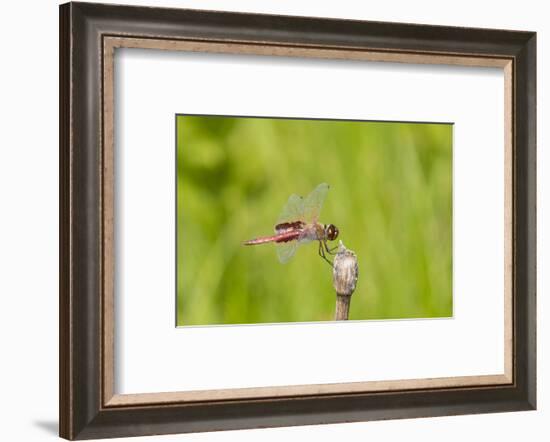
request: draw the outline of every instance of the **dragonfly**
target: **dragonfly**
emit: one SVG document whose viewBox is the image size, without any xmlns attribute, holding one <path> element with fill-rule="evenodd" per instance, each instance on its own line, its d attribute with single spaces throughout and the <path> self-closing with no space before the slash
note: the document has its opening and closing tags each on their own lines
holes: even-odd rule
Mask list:
<svg viewBox="0 0 550 442">
<path fill-rule="evenodd" d="M 256 245 L 275 242 L 278 258 L 281 263 L 286 263 L 293 257 L 298 247 L 303 244 L 318 241 L 319 246 L 318 251 L 320 256 L 332 266 L 332 262 L 327 258 L 327 254 L 333 255 L 337 247 L 330 248 L 326 242 L 333 241 L 339 236 L 339 229 L 333 224 L 321 224 L 318 220 L 321 209 L 329 189 L 329 184 L 321 183 L 305 198 L 295 194 L 291 194 L 276 223 L 274 235 L 258 237 L 244 242 L 243 245 Z"/>
</svg>

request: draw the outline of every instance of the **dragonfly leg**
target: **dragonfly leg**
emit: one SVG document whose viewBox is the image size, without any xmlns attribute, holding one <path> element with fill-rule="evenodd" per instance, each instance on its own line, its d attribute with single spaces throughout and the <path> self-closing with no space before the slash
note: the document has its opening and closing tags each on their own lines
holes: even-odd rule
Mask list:
<svg viewBox="0 0 550 442">
<path fill-rule="evenodd" d="M 332 255 L 336 254 L 334 253 L 333 252 L 338 249 L 339 246 L 338 245 L 332 248 L 329 248 L 327 242 L 325 241 L 323 241 L 324 248 L 325 248 L 327 253 L 331 255 Z"/>
<path fill-rule="evenodd" d="M 319 247 L 318 252 L 319 250 L 319 256 L 320 256 L 332 267 L 333 267 L 333 263 L 326 257 L 325 253 L 325 249 L 323 246 L 324 243 L 321 241 L 319 241 Z"/>
</svg>

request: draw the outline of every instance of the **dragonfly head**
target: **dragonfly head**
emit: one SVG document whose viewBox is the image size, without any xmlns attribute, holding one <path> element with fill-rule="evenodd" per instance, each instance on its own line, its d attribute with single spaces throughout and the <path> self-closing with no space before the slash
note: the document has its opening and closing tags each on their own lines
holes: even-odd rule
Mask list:
<svg viewBox="0 0 550 442">
<path fill-rule="evenodd" d="M 335 240 L 338 236 L 339 235 L 339 231 L 337 227 L 332 224 L 328 224 L 330 225 L 325 225 L 325 231 L 327 239 L 331 241 Z"/>
</svg>

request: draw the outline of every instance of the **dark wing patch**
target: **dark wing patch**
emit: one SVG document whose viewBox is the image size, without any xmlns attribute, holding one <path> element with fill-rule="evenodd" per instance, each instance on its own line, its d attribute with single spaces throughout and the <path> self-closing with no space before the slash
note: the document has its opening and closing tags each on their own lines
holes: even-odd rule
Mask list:
<svg viewBox="0 0 550 442">
<path fill-rule="evenodd" d="M 304 228 L 305 224 L 304 222 L 300 221 L 295 221 L 291 222 L 285 222 L 275 225 L 275 229 L 277 233 L 281 233 L 289 230 L 300 229 Z"/>
</svg>

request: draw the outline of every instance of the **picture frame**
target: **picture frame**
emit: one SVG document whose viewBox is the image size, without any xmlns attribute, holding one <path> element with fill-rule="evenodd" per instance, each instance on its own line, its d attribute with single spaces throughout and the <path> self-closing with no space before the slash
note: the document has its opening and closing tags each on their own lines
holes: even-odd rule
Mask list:
<svg viewBox="0 0 550 442">
<path fill-rule="evenodd" d="M 60 436 L 70 440 L 83 439 L 361 421 L 526 410 L 536 409 L 536 33 L 528 32 L 252 14 L 75 3 L 60 5 L 60 348 Z M 171 392 L 115 395 L 114 314 L 114 194 L 113 137 L 114 125 L 113 58 L 116 47 L 215 53 L 283 56 L 443 65 L 498 67 L 504 71 L 505 85 L 505 279 L 505 374 L 434 379 L 415 379 L 327 386 L 265 387 L 248 391 Z"/>
</svg>

